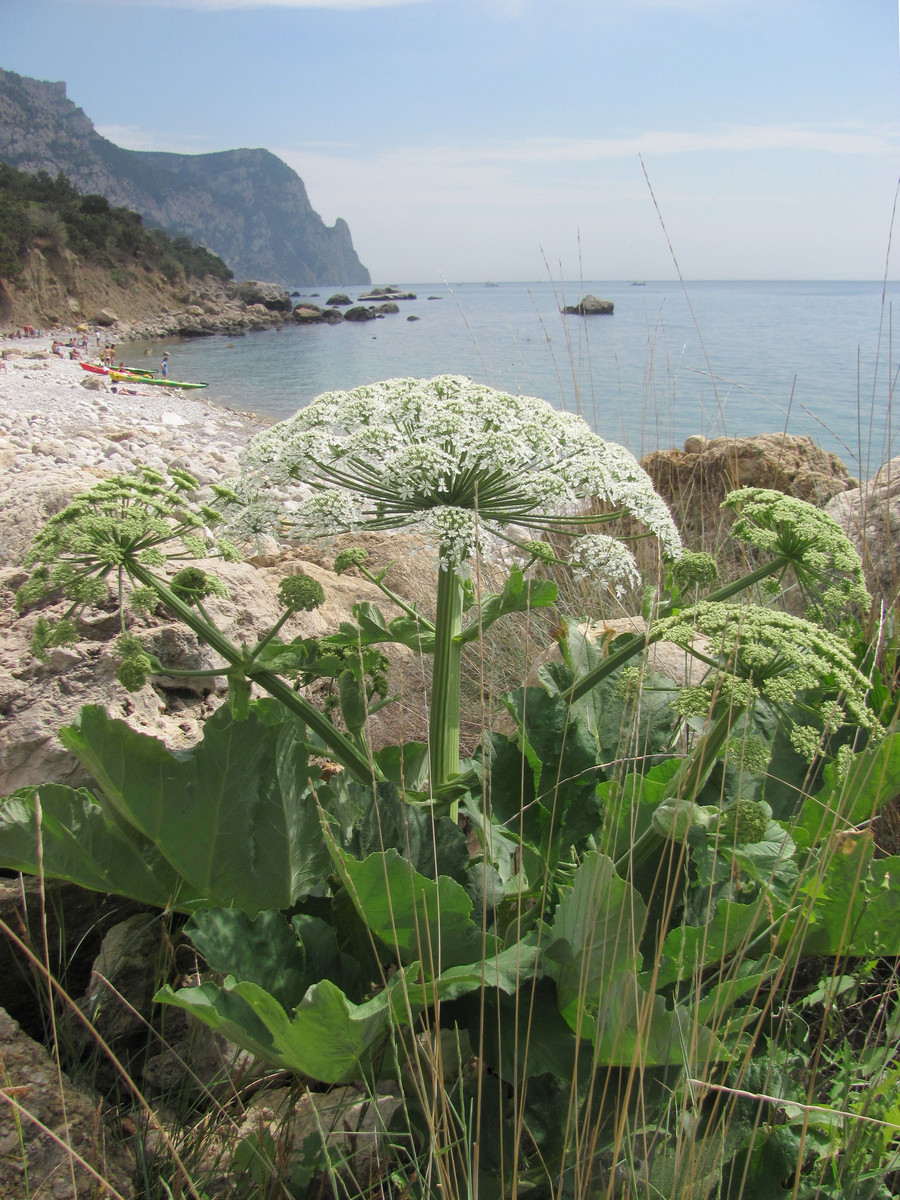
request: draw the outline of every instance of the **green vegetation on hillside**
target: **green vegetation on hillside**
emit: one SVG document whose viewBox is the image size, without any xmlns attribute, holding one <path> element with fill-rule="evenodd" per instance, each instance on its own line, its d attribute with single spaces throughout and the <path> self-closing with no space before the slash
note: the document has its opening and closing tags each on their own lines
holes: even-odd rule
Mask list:
<svg viewBox="0 0 900 1200">
<path fill-rule="evenodd" d="M 112 207 L 104 195 L 79 193 L 61 172 L 54 178 L 44 171 L 32 176 L 0 162 L 0 278 L 12 279 L 23 270 L 22 256 L 36 244 L 58 250 L 67 247 L 86 261 L 115 270 L 136 263 L 160 272 L 172 282 L 183 272 L 189 277 L 211 275 L 224 280 L 233 278 L 233 273 L 220 258 L 185 237 L 173 238 L 160 229 L 146 230 L 141 215 L 123 207 Z"/>
</svg>

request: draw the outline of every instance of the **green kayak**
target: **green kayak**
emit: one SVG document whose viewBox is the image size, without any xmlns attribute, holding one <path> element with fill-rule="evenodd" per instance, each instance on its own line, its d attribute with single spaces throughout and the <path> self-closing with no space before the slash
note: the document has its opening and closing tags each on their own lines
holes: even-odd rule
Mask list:
<svg viewBox="0 0 900 1200">
<path fill-rule="evenodd" d="M 177 381 L 166 378 L 157 378 L 131 374 L 111 370 L 108 377 L 115 382 L 121 382 L 137 384 L 147 384 L 182 389 L 199 389 L 209 386 L 204 382 L 191 382 Z"/>
</svg>

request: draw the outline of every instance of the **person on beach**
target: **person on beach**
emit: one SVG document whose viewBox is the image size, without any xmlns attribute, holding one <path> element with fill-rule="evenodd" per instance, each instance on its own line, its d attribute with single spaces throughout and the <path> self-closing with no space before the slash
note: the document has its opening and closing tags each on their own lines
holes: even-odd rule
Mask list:
<svg viewBox="0 0 900 1200">
<path fill-rule="evenodd" d="M 166 352 L 163 356 L 161 367 L 161 373 L 163 379 L 167 378 L 168 374 L 168 353 Z"/>
</svg>

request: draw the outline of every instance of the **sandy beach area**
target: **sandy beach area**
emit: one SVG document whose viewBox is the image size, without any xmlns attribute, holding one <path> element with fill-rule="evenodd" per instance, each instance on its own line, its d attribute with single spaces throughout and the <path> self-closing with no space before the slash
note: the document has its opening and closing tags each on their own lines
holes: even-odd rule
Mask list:
<svg viewBox="0 0 900 1200">
<path fill-rule="evenodd" d="M 255 433 L 266 426 L 263 419 L 216 406 L 204 392 L 183 393 L 177 389 L 146 385 L 112 383 L 107 377 L 86 373 L 76 361 L 50 353 L 53 337 L 0 338 L 0 468 L 5 474 L 56 466 L 96 469 L 118 473 L 146 464 L 162 469 L 172 465 L 189 470 L 204 484 L 236 476 L 240 452 Z"/>
</svg>

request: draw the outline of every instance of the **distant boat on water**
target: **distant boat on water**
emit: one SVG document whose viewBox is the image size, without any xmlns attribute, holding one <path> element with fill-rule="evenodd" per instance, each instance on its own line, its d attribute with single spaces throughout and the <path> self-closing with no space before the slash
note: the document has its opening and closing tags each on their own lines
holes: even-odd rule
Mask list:
<svg viewBox="0 0 900 1200">
<path fill-rule="evenodd" d="M 497 287 L 501 286 L 497 283 L 492 281 L 488 281 L 485 283 L 485 287 Z"/>
<path fill-rule="evenodd" d="M 630 286 L 637 287 L 641 287 L 646 286 L 646 281 L 632 281 Z"/>
</svg>

